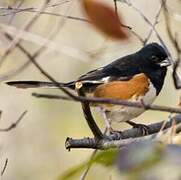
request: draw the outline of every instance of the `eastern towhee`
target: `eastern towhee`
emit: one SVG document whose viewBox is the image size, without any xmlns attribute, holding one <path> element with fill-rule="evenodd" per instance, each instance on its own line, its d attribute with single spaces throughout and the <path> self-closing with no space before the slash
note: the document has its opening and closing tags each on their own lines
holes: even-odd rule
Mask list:
<svg viewBox="0 0 181 180">
<path fill-rule="evenodd" d="M 151 104 L 159 94 L 162 89 L 168 66 L 170 65 L 167 54 L 163 47 L 156 43 L 150 43 L 135 53 L 122 57 L 105 66 L 91 71 L 81 76 L 76 80 L 71 82 L 65 83 L 59 83 L 62 85 L 75 91 L 75 86 L 76 82 L 81 82 L 83 85 L 86 96 L 117 99 L 123 100 L 127 100 L 135 102 L 142 102 L 146 104 Z M 146 110 L 143 108 L 139 108 L 116 105 L 104 104 L 93 104 L 103 113 L 106 120 L 106 124 L 109 129 L 111 128 L 111 122 L 126 122 L 135 127 L 142 126 L 139 124 L 137 124 L 131 121 L 130 120 L 142 114 Z M 47 87 L 53 87 L 56 85 L 51 82 L 29 81 L 11 81 L 6 84 L 22 88 Z"/>
</svg>

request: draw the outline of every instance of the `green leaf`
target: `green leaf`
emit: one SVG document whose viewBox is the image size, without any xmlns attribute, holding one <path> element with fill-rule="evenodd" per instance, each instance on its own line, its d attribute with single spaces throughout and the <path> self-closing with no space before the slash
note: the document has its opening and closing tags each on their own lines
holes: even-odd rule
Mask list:
<svg viewBox="0 0 181 180">
<path fill-rule="evenodd" d="M 96 163 L 106 166 L 114 165 L 113 164 L 117 156 L 118 150 L 113 149 L 109 149 L 111 150 L 102 151 L 98 153 L 97 154 L 93 160 L 92 159 L 92 163 Z"/>
<path fill-rule="evenodd" d="M 71 168 L 66 171 L 56 179 L 59 180 L 70 180 L 74 178 L 76 176 L 81 172 L 82 172 L 85 167 L 87 166 L 87 162 L 84 162 L 80 164 Z"/>
<path fill-rule="evenodd" d="M 75 179 L 75 175 L 76 176 L 82 172 L 88 165 L 96 163 L 94 164 L 100 164 L 107 167 L 108 166 L 109 166 L 113 165 L 115 160 L 117 156 L 118 150 L 113 149 L 111 150 L 101 151 L 97 153 L 93 159 L 91 161 L 89 160 L 82 163 L 69 169 L 57 178 L 59 179 L 57 180 L 68 180 Z"/>
</svg>

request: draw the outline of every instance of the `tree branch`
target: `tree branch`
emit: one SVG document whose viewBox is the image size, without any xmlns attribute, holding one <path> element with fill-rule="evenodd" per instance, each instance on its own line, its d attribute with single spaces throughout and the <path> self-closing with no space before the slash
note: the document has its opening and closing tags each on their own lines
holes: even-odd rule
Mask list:
<svg viewBox="0 0 181 180">
<path fill-rule="evenodd" d="M 1 172 L 1 178 L 3 176 L 7 167 L 8 163 L 8 158 L 6 158 L 3 168 Z"/>
<path fill-rule="evenodd" d="M 0 58 L 0 67 L 1 67 L 3 63 L 6 58 L 11 52 L 11 50 L 12 52 L 20 41 L 21 43 L 21 37 L 22 33 L 21 31 L 16 35 L 18 36 L 14 37 L 11 43 L 7 48 Z M 28 30 L 36 21 L 40 15 L 40 12 L 38 12 L 34 14 L 29 20 L 29 21 L 26 22 L 21 29 L 22 30 Z M 40 10 L 40 11 L 44 11 L 42 10 L 46 9 L 47 2 L 48 4 L 50 0 L 45 0 L 43 4 L 41 5 Z"/>
<path fill-rule="evenodd" d="M 89 138 L 77 139 L 67 138 L 65 144 L 66 149 L 71 150 L 69 149 L 76 148 L 83 148 L 100 149 L 119 148 L 119 147 L 124 146 L 133 142 L 143 141 L 148 140 L 156 140 L 156 138 L 165 121 L 161 121 L 163 122 L 160 122 L 148 125 L 149 129 L 148 134 L 147 136 L 142 136 L 143 134 L 142 130 L 135 128 L 126 130 L 119 134 L 121 135 L 118 138 L 117 134 L 113 134 L 109 136 L 109 139 L 103 139 L 97 142 L 95 138 Z M 173 123 L 173 121 L 175 121 L 174 123 L 177 124 L 176 131 L 176 133 L 179 133 L 181 130 L 181 124 L 180 126 L 181 120 L 181 115 L 178 115 L 173 118 L 166 123 L 163 129 L 164 130 L 168 129 L 168 128 L 172 127 Z"/>
<path fill-rule="evenodd" d="M 180 89 L 181 87 L 181 79 L 178 74 L 177 71 L 178 68 L 180 64 L 181 58 L 181 47 L 179 46 L 177 34 L 175 34 L 175 38 L 173 34 L 172 35 L 171 23 L 169 13 L 166 5 L 166 1 L 164 0 L 162 0 L 162 2 L 164 9 L 164 16 L 166 24 L 166 30 L 169 38 L 177 53 L 177 58 L 173 65 L 173 75 L 172 73 L 174 84 L 176 89 Z"/>
<path fill-rule="evenodd" d="M 2 128 L 1 127 L 0 132 L 6 132 L 11 130 L 17 127 L 17 126 L 23 118 L 27 112 L 28 111 L 24 111 L 17 120 L 8 127 L 6 128 Z"/>
<path fill-rule="evenodd" d="M 83 109 L 84 116 L 89 126 L 89 127 L 97 140 L 103 139 L 104 136 L 99 128 L 96 123 L 93 117 L 90 109 L 89 102 L 81 102 L 82 106 L 82 111 Z M 85 97 L 85 94 L 83 90 L 82 83 L 78 83 L 80 82 L 76 83 L 77 84 L 75 85 L 80 84 L 81 86 L 82 87 L 77 87 L 76 85 L 76 91 L 77 90 L 79 96 L 81 96 Z"/>
<path fill-rule="evenodd" d="M 181 113 L 181 109 L 180 108 L 176 108 L 167 106 L 163 106 L 151 104 L 148 104 L 136 102 L 132 102 L 124 100 L 111 99 L 105 98 L 96 98 L 92 97 L 74 96 L 77 97 L 73 99 L 73 98 L 67 96 L 59 95 L 42 94 L 38 93 L 32 93 L 32 96 L 35 96 L 37 98 L 42 98 L 53 99 L 57 100 L 60 99 L 69 101 L 82 102 L 98 103 L 103 104 L 109 104 L 122 105 L 132 107 L 143 108 L 147 110 L 160 111 L 164 112 L 177 113 Z"/>
</svg>

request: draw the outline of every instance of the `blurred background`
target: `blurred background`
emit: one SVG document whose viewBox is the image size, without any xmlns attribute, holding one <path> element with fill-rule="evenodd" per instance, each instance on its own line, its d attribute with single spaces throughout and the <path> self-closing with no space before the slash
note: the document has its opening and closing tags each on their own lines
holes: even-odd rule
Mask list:
<svg viewBox="0 0 181 180">
<path fill-rule="evenodd" d="M 1 133 L 0 140 L 0 165 L 3 166 L 5 159 L 8 158 L 8 166 L 2 178 L 5 180 L 50 180 L 55 179 L 66 170 L 86 160 L 90 157 L 92 150 L 77 149 L 69 152 L 65 149 L 64 143 L 67 137 L 81 138 L 92 135 L 82 114 L 81 107 L 79 103 L 56 100 L 38 99 L 31 96 L 32 92 L 56 94 L 60 94 L 60 91 L 55 89 L 31 89 L 23 90 L 7 86 L 4 81 L 15 80 L 47 80 L 28 60 L 27 56 L 20 50 L 16 48 L 6 57 L 3 64 L 1 64 L 0 75 L 1 82 L 0 89 L 0 109 L 2 113 L 0 124 L 1 128 L 7 127 L 13 122 L 17 120 L 20 115 L 24 110 L 28 110 L 27 114 L 16 128 L 8 132 Z M 93 27 L 82 19 L 86 19 L 78 0 L 51 0 L 44 10 L 45 13 L 40 15 L 27 31 L 30 33 L 22 33 L 22 39 L 21 44 L 32 56 L 45 43 L 45 49 L 38 55 L 36 59 L 47 72 L 58 81 L 63 82 L 74 80 L 82 74 L 90 70 L 107 64 L 120 57 L 135 52 L 143 46 L 138 39 L 130 33 L 128 40 L 120 41 L 114 41 L 100 33 Z M 4 53 L 10 44 L 10 41 L 3 35 L 3 28 L 7 30 L 13 37 L 17 34 L 18 30 L 23 30 L 23 26 L 38 12 L 44 1 L 28 0 L 0 0 L 0 54 Z M 146 38 L 151 28 L 135 10 L 124 3 L 118 2 L 118 12 L 124 23 L 132 27 L 134 31 L 140 35 L 143 39 Z M 155 102 L 155 104 L 172 106 L 177 107 L 179 100 L 179 92 L 175 90 L 171 75 L 173 70 L 170 68 L 167 75 L 163 90 Z M 145 0 L 132 1 L 133 5 L 142 11 L 147 18 L 153 23 L 156 15 L 160 7 L 160 0 L 149 1 Z M 113 168 L 108 171 L 103 167 L 97 165 L 92 167 L 86 179 L 118 179 L 116 169 Z M 181 17 L 180 13 L 181 3 L 177 0 L 168 0 L 168 6 L 171 14 L 172 26 L 175 31 L 179 31 L 181 24 Z M 169 114 L 167 113 L 152 111 L 148 111 L 134 121 L 147 124 L 168 118 Z M 163 14 L 161 14 L 156 28 L 174 57 L 175 57 L 175 52 L 166 32 Z M 100 127 L 104 130 L 104 124 L 101 117 L 94 111 L 96 120 Z M 115 128 L 120 129 L 131 127 L 124 124 L 117 126 L 116 123 Z M 158 41 L 153 32 L 149 42 Z M 114 8 L 114 2 L 109 0 L 103 0 L 108 4 Z M 27 9 L 19 11 L 11 10 L 12 7 L 16 9 Z M 26 68 L 19 69 L 24 63 Z"/>
</svg>

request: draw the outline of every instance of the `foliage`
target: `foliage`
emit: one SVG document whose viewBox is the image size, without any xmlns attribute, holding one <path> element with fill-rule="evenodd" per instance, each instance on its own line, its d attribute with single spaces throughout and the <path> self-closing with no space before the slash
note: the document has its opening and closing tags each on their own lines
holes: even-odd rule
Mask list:
<svg viewBox="0 0 181 180">
<path fill-rule="evenodd" d="M 94 164 L 100 164 L 106 168 L 110 168 L 116 166 L 119 171 L 121 175 L 127 176 L 128 179 L 158 179 L 162 180 L 169 179 L 178 179 L 181 177 L 181 173 L 180 169 L 181 165 L 181 146 L 172 144 L 166 146 L 165 144 L 145 141 L 146 142 L 133 143 L 126 146 L 118 151 L 118 150 L 113 149 L 99 152 L 91 162 L 87 161 L 76 166 L 68 170 L 62 175 L 57 179 L 61 180 L 74 179 L 78 175 L 86 168 L 89 163 Z M 170 170 L 168 171 L 172 173 L 165 173 L 166 170 Z"/>
<path fill-rule="evenodd" d="M 126 33 L 123 29 L 121 25 L 122 23 L 120 17 L 115 13 L 114 9 L 102 2 L 101 2 L 94 0 L 82 0 L 82 6 L 88 17 L 91 21 L 92 23 L 95 27 L 106 35 L 110 37 L 115 39 L 119 39 L 124 40 L 122 39 L 127 39 L 128 37 Z"/>
<path fill-rule="evenodd" d="M 111 150 L 102 151 L 96 154 L 96 156 L 92 159 L 82 163 L 72 168 L 67 170 L 64 174 L 59 177 L 58 180 L 63 180 L 74 179 L 74 177 L 84 170 L 89 164 L 100 164 L 106 167 L 109 167 L 114 164 L 116 156 L 117 156 L 118 150 L 113 149 L 109 149 Z"/>
</svg>

